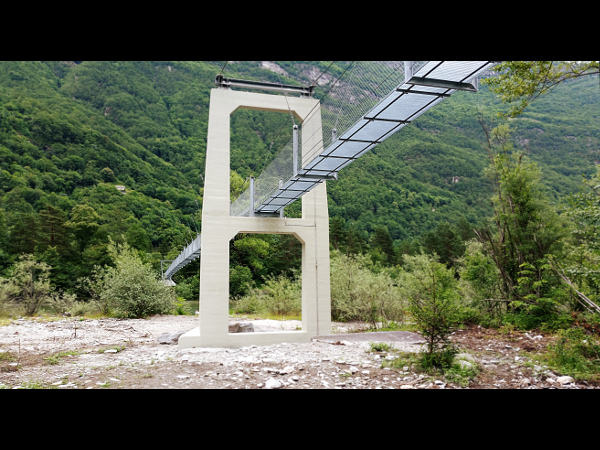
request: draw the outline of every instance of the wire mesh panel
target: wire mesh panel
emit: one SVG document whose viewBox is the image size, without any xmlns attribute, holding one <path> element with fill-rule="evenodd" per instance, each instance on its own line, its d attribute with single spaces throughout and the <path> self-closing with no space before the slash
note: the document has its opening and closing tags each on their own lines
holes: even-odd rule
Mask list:
<svg viewBox="0 0 600 450">
<path fill-rule="evenodd" d="M 412 80 L 405 80 L 405 66 L 403 61 L 355 61 L 347 63 L 341 76 L 336 79 L 329 88 L 325 97 L 302 121 L 299 157 L 300 161 L 298 173 L 294 174 L 292 141 L 285 145 L 274 160 L 256 181 L 256 191 L 253 206 L 256 212 L 275 213 L 299 198 L 323 180 L 337 177 L 339 171 L 455 92 L 453 88 L 439 87 L 432 82 L 467 83 L 493 66 L 490 61 L 412 61 Z M 232 204 L 231 214 L 237 216 L 249 216 L 251 200 L 247 191 Z M 299 187 L 299 183 L 309 183 L 308 190 Z M 410 82 L 419 79 L 421 84 Z"/>
</svg>

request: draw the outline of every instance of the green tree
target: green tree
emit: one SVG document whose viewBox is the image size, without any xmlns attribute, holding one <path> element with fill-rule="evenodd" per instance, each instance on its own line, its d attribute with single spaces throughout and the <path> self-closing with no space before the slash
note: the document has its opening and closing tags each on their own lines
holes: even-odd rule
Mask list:
<svg viewBox="0 0 600 450">
<path fill-rule="evenodd" d="M 92 207 L 87 205 L 76 205 L 71 212 L 71 220 L 65 224 L 70 227 L 78 242 L 80 252 L 83 252 L 92 240 L 99 227 L 99 223 L 100 217 Z"/>
<path fill-rule="evenodd" d="M 484 83 L 488 84 L 493 92 L 499 95 L 503 102 L 508 103 L 519 102 L 509 111 L 509 116 L 514 117 L 519 115 L 534 101 L 540 96 L 550 92 L 562 82 L 600 73 L 599 61 L 506 61 L 499 65 L 493 70 L 500 72 L 498 76 L 485 79 Z"/>
<path fill-rule="evenodd" d="M 346 223 L 344 219 L 340 216 L 336 216 L 330 219 L 330 238 L 331 244 L 335 250 L 345 247 L 347 234 L 346 227 Z"/>
<path fill-rule="evenodd" d="M 62 210 L 51 205 L 47 205 L 45 209 L 39 212 L 40 219 L 38 235 L 38 251 L 42 253 L 49 247 L 54 247 L 59 254 L 66 257 L 70 252 L 70 246 L 69 231 L 66 225 L 67 218 L 65 213 Z"/>
<path fill-rule="evenodd" d="M 232 202 L 236 200 L 244 191 L 249 186 L 247 181 L 242 178 L 238 173 L 232 170 L 230 176 L 230 194 L 231 192 L 230 198 Z"/>
<path fill-rule="evenodd" d="M 110 168 L 106 167 L 107 168 L 102 169 L 100 173 L 101 176 L 104 181 L 108 183 L 111 182 L 116 182 L 116 178 L 114 173 Z"/>
<path fill-rule="evenodd" d="M 530 162 L 522 152 L 512 152 L 508 141 L 509 131 L 508 126 L 503 125 L 491 131 L 488 146 L 492 161 L 486 173 L 492 183 L 495 193 L 491 200 L 494 213 L 492 220 L 478 232 L 478 237 L 484 245 L 484 251 L 495 263 L 500 273 L 505 301 L 524 303 L 532 307 L 547 297 L 550 291 L 556 287 L 556 278 L 552 276 L 546 264 L 547 256 L 561 252 L 569 232 L 566 221 L 551 206 L 541 183 L 541 172 L 535 163 Z M 492 141 L 500 143 L 501 147 L 498 152 L 493 146 Z"/>
<path fill-rule="evenodd" d="M 574 234 L 576 238 L 576 244 L 571 250 L 565 264 L 565 273 L 590 296 L 593 301 L 600 302 L 600 165 L 596 177 L 584 181 L 582 192 L 569 197 L 569 207 L 566 212 L 566 216 L 574 223 Z"/>
<path fill-rule="evenodd" d="M 23 213 L 14 215 L 14 225 L 10 231 L 9 247 L 12 254 L 34 254 L 39 230 L 37 216 L 32 213 Z"/>
<path fill-rule="evenodd" d="M 128 244 L 133 247 L 141 251 L 146 252 L 151 249 L 151 241 L 143 227 L 137 223 L 131 226 L 127 231 L 125 237 Z"/>
<path fill-rule="evenodd" d="M 348 254 L 352 255 L 356 255 L 364 252 L 367 248 L 367 242 L 363 235 L 359 232 L 354 224 L 349 224 L 346 241 L 346 250 Z"/>
<path fill-rule="evenodd" d="M 396 253 L 394 248 L 394 244 L 389 231 L 386 227 L 376 227 L 374 234 L 372 238 L 372 249 L 379 249 L 385 256 L 385 261 L 386 265 L 391 266 L 397 264 L 397 258 Z"/>
<path fill-rule="evenodd" d="M 434 231 L 424 234 L 421 238 L 421 243 L 425 252 L 429 254 L 437 254 L 441 261 L 448 266 L 452 265 L 464 254 L 465 248 L 464 240 L 448 222 L 443 222 Z"/>
<path fill-rule="evenodd" d="M 11 260 L 9 252 L 8 243 L 8 228 L 6 223 L 5 214 L 4 210 L 0 209 L 0 273 L 1 275 L 10 264 Z"/>
<path fill-rule="evenodd" d="M 234 298 L 238 297 L 247 293 L 252 286 L 253 277 L 250 268 L 243 266 L 236 266 L 230 269 L 230 297 Z"/>
</svg>

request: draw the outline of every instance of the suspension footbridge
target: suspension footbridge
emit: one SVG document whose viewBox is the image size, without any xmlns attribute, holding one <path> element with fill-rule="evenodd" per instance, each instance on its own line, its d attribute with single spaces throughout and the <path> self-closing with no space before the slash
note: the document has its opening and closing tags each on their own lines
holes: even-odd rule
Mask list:
<svg viewBox="0 0 600 450">
<path fill-rule="evenodd" d="M 230 217 L 283 217 L 283 209 L 328 180 L 337 180 L 339 171 L 356 160 L 458 91 L 477 92 L 479 78 L 493 68 L 497 61 L 354 61 L 349 63 L 343 73 L 333 82 L 325 97 L 293 126 L 292 137 L 257 179 L 251 178 L 249 188 L 230 205 Z M 314 85 L 304 87 L 226 78 L 221 75 L 216 78 L 217 89 L 266 90 L 289 96 L 313 97 Z M 202 238 L 199 234 L 169 266 L 162 276 L 169 281 L 175 273 L 201 256 Z"/>
</svg>

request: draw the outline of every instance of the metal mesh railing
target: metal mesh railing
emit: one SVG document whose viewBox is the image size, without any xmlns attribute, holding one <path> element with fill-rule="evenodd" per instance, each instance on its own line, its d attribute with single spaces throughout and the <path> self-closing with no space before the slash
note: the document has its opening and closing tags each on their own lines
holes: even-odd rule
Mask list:
<svg viewBox="0 0 600 450">
<path fill-rule="evenodd" d="M 488 61 L 413 61 L 413 74 L 417 81 L 406 85 L 404 63 L 400 61 L 349 61 L 343 73 L 330 86 L 326 96 L 303 120 L 299 134 L 300 140 L 298 178 L 294 172 L 293 139 L 284 145 L 270 165 L 264 170 L 255 182 L 254 204 L 251 206 L 250 191 L 246 191 L 231 204 L 231 216 L 249 216 L 251 210 L 272 214 L 299 198 L 315 186 L 325 177 L 332 175 L 437 104 L 454 91 L 453 87 L 471 81 L 476 77 L 486 76 L 492 64 Z M 200 236 L 178 256 L 164 275 L 168 278 L 187 264 L 200 256 Z M 409 91 L 415 84 L 419 84 L 418 91 Z"/>
<path fill-rule="evenodd" d="M 299 169 L 305 168 L 337 139 L 363 119 L 368 112 L 385 99 L 405 82 L 405 69 L 403 61 L 351 61 L 346 63 L 343 74 L 333 81 L 328 88 L 327 94 L 320 103 L 320 107 L 316 107 L 303 119 L 300 132 Z M 260 175 L 255 184 L 255 208 L 276 193 L 280 186 L 280 182 L 286 183 L 294 176 L 293 163 L 293 145 L 291 139 L 279 152 L 275 159 Z M 471 80 L 475 68 L 486 62 L 468 61 L 413 61 L 413 74 L 451 80 L 459 82 Z M 250 209 L 250 194 L 248 190 L 232 203 L 231 216 L 248 216 Z M 417 102 L 415 108 L 415 118 L 420 114 Z M 409 102 L 406 110 L 410 110 Z"/>
<path fill-rule="evenodd" d="M 333 131 L 336 130 L 336 136 L 341 136 L 379 102 L 384 98 L 395 88 L 403 83 L 405 74 L 403 61 L 353 61 L 348 69 L 345 75 L 340 79 L 321 103 L 322 128 L 315 127 L 313 132 L 322 134 L 322 140 L 319 145 L 314 141 L 302 143 L 302 167 L 304 167 L 314 159 L 320 153 L 320 149 L 329 147 L 334 139 Z M 415 73 L 428 61 L 413 61 Z M 313 117 L 309 117 L 304 123 L 313 119 Z"/>
<path fill-rule="evenodd" d="M 333 81 L 334 85 L 329 87 L 328 94 L 322 101 L 319 108 L 314 108 L 301 123 L 299 159 L 301 168 L 309 163 L 325 148 L 331 144 L 333 139 L 333 129 L 337 130 L 337 136 L 341 135 L 394 88 L 404 82 L 404 63 L 400 61 L 356 61 L 347 63 L 343 76 Z M 261 204 L 279 189 L 280 181 L 285 183 L 294 176 L 293 167 L 293 143 L 291 139 L 280 151 L 271 164 L 260 174 L 255 183 L 255 207 Z M 250 209 L 250 194 L 248 189 L 231 204 L 231 216 L 248 216 Z M 426 62 L 415 62 L 415 69 L 417 70 Z M 311 131 L 303 132 L 303 129 Z"/>
</svg>

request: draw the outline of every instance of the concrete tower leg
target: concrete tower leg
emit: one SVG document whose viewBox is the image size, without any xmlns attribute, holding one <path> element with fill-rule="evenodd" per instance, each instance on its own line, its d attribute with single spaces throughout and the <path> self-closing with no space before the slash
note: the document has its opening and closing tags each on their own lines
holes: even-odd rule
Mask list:
<svg viewBox="0 0 600 450">
<path fill-rule="evenodd" d="M 283 343 L 298 343 L 309 342 L 314 335 L 331 334 L 329 248 L 329 222 L 325 181 L 302 198 L 303 219 L 294 219 L 255 217 L 230 217 L 230 115 L 240 108 L 288 113 L 290 109 L 300 123 L 310 115 L 311 119 L 302 130 L 304 147 L 315 150 L 314 145 L 307 146 L 308 137 L 320 136 L 320 132 L 315 134 L 321 127 L 319 101 L 307 98 L 294 98 L 279 96 L 235 91 L 224 89 L 213 89 L 211 93 L 202 220 L 202 254 L 200 272 L 200 325 L 179 338 L 179 348 L 206 347 L 237 348 L 252 345 L 262 346 Z M 302 243 L 302 331 L 293 332 L 229 334 L 228 329 L 229 301 L 229 242 L 239 233 L 268 234 L 292 234 Z"/>
</svg>

